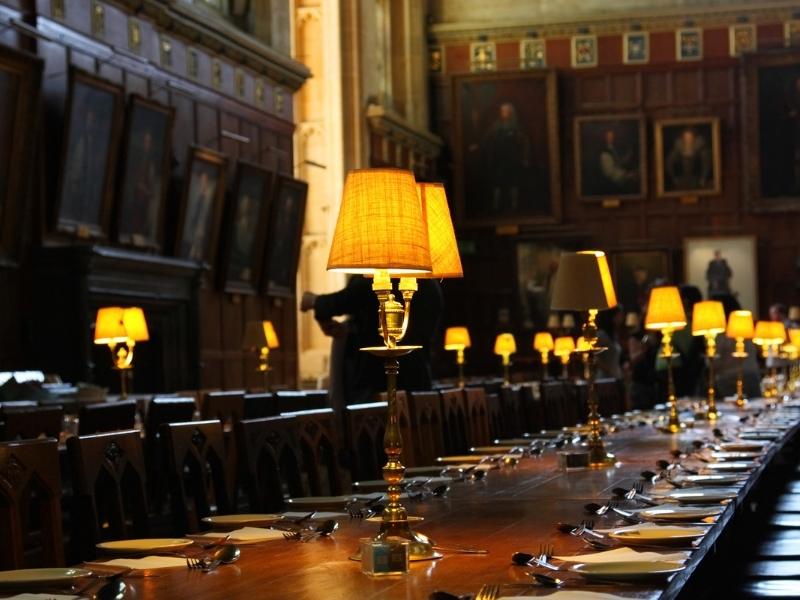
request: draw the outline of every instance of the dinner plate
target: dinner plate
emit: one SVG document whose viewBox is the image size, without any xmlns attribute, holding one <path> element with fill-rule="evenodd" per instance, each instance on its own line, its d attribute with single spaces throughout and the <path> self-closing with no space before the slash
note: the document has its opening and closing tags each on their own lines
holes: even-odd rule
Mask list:
<svg viewBox="0 0 800 600">
<path fill-rule="evenodd" d="M 718 515 L 722 512 L 723 507 L 719 506 L 682 506 L 657 506 L 640 510 L 638 514 L 641 518 L 652 521 L 695 521 Z"/>
<path fill-rule="evenodd" d="M 757 458 L 762 457 L 762 452 L 744 451 L 720 451 L 718 452 L 712 452 L 710 456 L 718 461 L 746 461 Z"/>
<path fill-rule="evenodd" d="M 770 444 L 765 441 L 738 441 L 736 442 L 719 443 L 719 448 L 723 451 L 762 451 Z"/>
<path fill-rule="evenodd" d="M 744 481 L 742 474 L 728 473 L 721 473 L 717 474 L 697 475 L 684 475 L 674 478 L 675 482 L 682 485 L 689 484 L 696 485 L 719 486 L 723 486 L 741 483 Z"/>
<path fill-rule="evenodd" d="M 642 545 L 676 545 L 681 546 L 690 544 L 694 540 L 702 537 L 707 531 L 705 527 L 655 526 L 651 525 L 637 528 L 628 527 L 609 532 L 610 537 L 631 546 Z"/>
<path fill-rule="evenodd" d="M 24 569 L 4 571 L 0 571 L 0 588 L 8 589 L 15 588 L 41 587 L 47 585 L 54 585 L 67 584 L 79 578 L 93 575 L 91 570 L 79 568 L 33 568 L 31 569 Z"/>
<path fill-rule="evenodd" d="M 776 440 L 781 437 L 782 433 L 775 431 L 750 431 L 748 432 L 743 432 L 739 434 L 740 438 L 748 440 L 762 440 L 771 441 Z"/>
<path fill-rule="evenodd" d="M 112 552 L 133 552 L 137 553 L 159 551 L 169 551 L 181 549 L 192 544 L 191 540 L 180 538 L 147 538 L 141 539 L 119 540 L 99 543 L 95 546 L 99 549 Z"/>
<path fill-rule="evenodd" d="M 514 449 L 520 450 L 524 449 L 519 445 L 495 445 L 491 446 L 482 446 L 469 448 L 471 452 L 483 455 L 497 453 L 507 453 Z M 527 447 L 528 443 L 524 446 Z"/>
<path fill-rule="evenodd" d="M 634 561 L 630 562 L 584 563 L 573 565 L 571 570 L 590 580 L 614 581 L 644 581 L 663 580 L 671 575 L 684 569 L 684 565 L 678 562 L 664 561 Z"/>
<path fill-rule="evenodd" d="M 453 478 L 440 476 L 434 477 L 415 477 L 417 476 L 401 480 L 401 485 L 406 486 L 410 486 L 417 489 L 423 485 L 429 489 L 441 485 L 449 484 L 453 482 Z M 364 480 L 352 483 L 352 487 L 359 492 L 385 491 L 388 487 L 388 482 L 382 480 Z"/>
<path fill-rule="evenodd" d="M 282 520 L 282 516 L 275 514 L 233 514 L 231 515 L 217 515 L 204 517 L 202 521 L 216 527 L 241 526 L 252 526 L 267 525 Z"/>
<path fill-rule="evenodd" d="M 367 501 L 380 499 L 383 495 L 381 492 L 370 494 L 355 494 L 336 496 L 318 496 L 291 498 L 285 501 L 289 508 L 301 508 L 323 510 L 341 510 L 350 500 L 358 500 Z M 405 495 L 401 494 L 401 498 Z"/>
<path fill-rule="evenodd" d="M 677 501 L 681 503 L 689 503 L 698 504 L 715 503 L 736 498 L 739 490 L 735 488 L 714 487 L 702 488 L 698 487 L 672 490 L 663 496 Z"/>
<path fill-rule="evenodd" d="M 707 463 L 702 468 L 714 471 L 741 472 L 751 470 L 757 467 L 757 463 L 750 461 L 733 461 L 731 462 Z"/>
</svg>

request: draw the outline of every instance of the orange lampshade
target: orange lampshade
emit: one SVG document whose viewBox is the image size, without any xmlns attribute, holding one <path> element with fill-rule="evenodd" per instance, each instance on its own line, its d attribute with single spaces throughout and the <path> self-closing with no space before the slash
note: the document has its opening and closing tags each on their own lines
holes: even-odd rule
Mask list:
<svg viewBox="0 0 800 600">
<path fill-rule="evenodd" d="M 246 323 L 245 330 L 242 343 L 242 347 L 246 349 L 260 349 L 265 347 L 269 349 L 279 348 L 279 340 L 272 323 L 268 320 L 262 321 L 250 321 Z"/>
<path fill-rule="evenodd" d="M 726 336 L 732 338 L 751 339 L 754 335 L 754 325 L 751 311 L 747 310 L 738 310 L 730 313 L 728 320 L 726 331 Z"/>
<path fill-rule="evenodd" d="M 430 253 L 432 269 L 430 273 L 421 276 L 427 278 L 452 278 L 463 277 L 463 271 L 445 190 L 443 184 L 425 183 L 418 183 L 417 187 L 426 216 L 428 229 Z"/>
<path fill-rule="evenodd" d="M 494 353 L 498 355 L 509 355 L 516 352 L 516 342 L 512 333 L 501 333 L 496 338 L 494 348 Z"/>
<path fill-rule="evenodd" d="M 145 341 L 149 340 L 149 333 L 143 311 L 140 307 L 103 307 L 98 310 L 96 318 L 94 337 L 94 344 L 103 344 Z"/>
<path fill-rule="evenodd" d="M 558 329 L 561 324 L 558 314 L 551 313 L 548 318 L 547 325 L 547 329 Z"/>
<path fill-rule="evenodd" d="M 692 325 L 692 334 L 696 336 L 703 335 L 715 335 L 724 332 L 726 328 L 726 322 L 723 304 L 718 301 L 702 301 L 696 303 L 693 308 Z"/>
<path fill-rule="evenodd" d="M 459 326 L 446 328 L 444 346 L 445 350 L 462 350 L 471 347 L 471 340 L 467 327 Z"/>
<path fill-rule="evenodd" d="M 755 325 L 753 336 L 753 342 L 758 345 L 771 345 L 772 341 L 773 328 L 770 321 L 759 320 Z"/>
<path fill-rule="evenodd" d="M 575 350 L 578 352 L 586 352 L 592 349 L 591 347 L 584 337 L 585 336 L 579 336 L 576 342 L 576 346 Z"/>
<path fill-rule="evenodd" d="M 552 335 L 548 332 L 539 332 L 535 334 L 533 342 L 533 347 L 535 350 L 540 352 L 545 351 L 549 351 L 553 350 L 554 346 L 554 341 Z"/>
<path fill-rule="evenodd" d="M 649 330 L 676 330 L 684 328 L 687 323 L 682 301 L 677 287 L 673 286 L 654 287 L 651 291 L 645 318 L 645 328 Z"/>
<path fill-rule="evenodd" d="M 553 293 L 551 303 L 551 310 L 602 310 L 615 307 L 617 300 L 606 256 L 604 252 L 593 250 L 574 253 L 566 253 L 561 255 L 553 286 Z"/>
<path fill-rule="evenodd" d="M 413 275 L 429 273 L 432 267 L 427 223 L 413 174 L 409 171 L 387 168 L 354 170 L 347 175 L 327 267 L 329 271 L 370 274 L 377 270 L 388 270 L 390 274 L 406 274 Z"/>
<path fill-rule="evenodd" d="M 555 338 L 554 348 L 553 353 L 557 356 L 570 355 L 575 349 L 575 344 L 574 339 L 570 336 L 563 336 Z"/>
<path fill-rule="evenodd" d="M 789 307 L 788 312 L 788 317 L 790 321 L 796 322 L 800 321 L 800 306 L 793 305 Z"/>
<path fill-rule="evenodd" d="M 800 348 L 800 328 L 790 328 L 787 333 L 789 338 L 792 345 Z"/>
<path fill-rule="evenodd" d="M 576 325 L 574 315 L 567 313 L 562 317 L 561 327 L 564 329 L 573 329 Z"/>
</svg>

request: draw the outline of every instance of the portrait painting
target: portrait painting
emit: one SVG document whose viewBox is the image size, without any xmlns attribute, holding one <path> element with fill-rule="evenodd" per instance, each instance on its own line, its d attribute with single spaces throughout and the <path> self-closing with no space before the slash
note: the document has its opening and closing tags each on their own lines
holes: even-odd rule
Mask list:
<svg viewBox="0 0 800 600">
<path fill-rule="evenodd" d="M 663 197 L 695 196 L 719 194 L 721 190 L 720 144 L 719 119 L 714 117 L 703 117 L 699 118 L 689 118 L 667 119 L 656 121 L 655 127 L 656 178 L 658 196 Z"/>
<path fill-rule="evenodd" d="M 736 298 L 743 309 L 750 310 L 757 316 L 758 311 L 757 244 L 754 236 L 722 236 L 720 237 L 693 237 L 684 239 L 684 278 L 687 283 L 697 286 L 701 291 L 706 299 L 723 294 L 730 294 Z"/>
<path fill-rule="evenodd" d="M 268 295 L 289 297 L 295 294 L 297 272 L 304 221 L 308 183 L 285 176 L 277 176 L 270 214 L 266 246 L 266 263 L 263 288 Z"/>
<path fill-rule="evenodd" d="M 679 61 L 697 61 L 703 59 L 703 33 L 701 28 L 687 28 L 685 29 L 680 29 L 676 31 L 676 59 Z"/>
<path fill-rule="evenodd" d="M 784 23 L 784 45 L 787 47 L 792 47 L 800 45 L 800 20 L 796 19 L 790 19 Z"/>
<path fill-rule="evenodd" d="M 174 110 L 137 96 L 132 96 L 128 111 L 117 219 L 117 240 L 122 243 L 147 248 L 160 249 L 162 242 L 162 227 L 165 197 L 169 181 L 171 154 L 171 136 Z"/>
<path fill-rule="evenodd" d="M 120 87 L 72 68 L 70 72 L 70 92 L 66 114 L 66 128 L 61 177 L 61 182 L 56 211 L 56 230 L 64 232 L 73 233 L 81 237 L 107 237 L 116 164 L 121 134 L 124 108 L 124 92 Z"/>
<path fill-rule="evenodd" d="M 729 47 L 730 55 L 735 57 L 747 52 L 754 52 L 757 48 L 757 34 L 755 24 L 740 23 L 729 27 Z"/>
<path fill-rule="evenodd" d="M 579 198 L 584 199 L 623 198 L 640 198 L 644 196 L 646 184 L 645 130 L 644 119 L 638 115 L 617 115 L 598 117 L 579 117 L 575 119 L 574 126 L 576 184 Z"/>
<path fill-rule="evenodd" d="M 750 207 L 756 211 L 800 210 L 800 51 L 771 55 L 750 55 L 745 57 L 745 157 L 746 189 Z"/>
<path fill-rule="evenodd" d="M 516 246 L 517 286 L 519 298 L 521 320 L 523 328 L 527 330 L 537 330 L 545 328 L 550 314 L 551 299 L 555 274 L 558 268 L 561 254 L 569 250 L 558 243 L 554 242 L 531 241 L 520 241 Z"/>
<path fill-rule="evenodd" d="M 538 69 L 519 73 L 502 73 L 490 75 L 467 75 L 453 78 L 454 117 L 455 201 L 456 221 L 465 226 L 510 223 L 557 223 L 561 217 L 560 173 L 556 84 L 555 71 Z"/>
<path fill-rule="evenodd" d="M 22 224 L 21 217 L 26 200 L 26 184 L 30 177 L 30 170 L 34 165 L 33 157 L 34 149 L 36 114 L 41 83 L 42 60 L 30 54 L 3 46 L 0 49 L 0 265 L 15 265 L 19 257 L 20 244 L 23 238 L 20 234 Z"/>
<path fill-rule="evenodd" d="M 237 165 L 236 178 L 229 203 L 226 224 L 226 236 L 220 274 L 224 290 L 228 292 L 253 294 L 257 293 L 263 258 L 266 224 L 269 214 L 274 175 L 259 167 L 240 161 Z"/>
<path fill-rule="evenodd" d="M 638 31 L 633 32 L 627 32 L 624 34 L 623 53 L 623 62 L 626 64 L 643 64 L 649 62 L 649 36 L 648 32 Z"/>
<path fill-rule="evenodd" d="M 491 42 L 479 42 L 470 44 L 470 58 L 471 70 L 475 72 L 482 71 L 491 71 L 496 69 L 496 51 L 495 44 Z"/>
<path fill-rule="evenodd" d="M 520 42 L 520 68 L 525 69 L 542 68 L 546 67 L 546 44 L 544 39 L 538 38 L 526 39 Z"/>
<path fill-rule="evenodd" d="M 595 35 L 580 35 L 571 37 L 571 61 L 572 67 L 592 67 L 597 66 L 598 61 L 597 38 Z"/>
<path fill-rule="evenodd" d="M 613 273 L 613 279 L 617 295 L 618 302 L 624 307 L 625 312 L 644 312 L 649 298 L 649 292 L 654 283 L 669 283 L 671 279 L 669 256 L 666 250 L 633 250 L 613 252 L 610 257 Z"/>
<path fill-rule="evenodd" d="M 227 160 L 224 156 L 205 148 L 191 147 L 186 177 L 184 183 L 184 190 L 176 240 L 175 256 L 209 264 L 213 264 L 224 199 Z"/>
</svg>

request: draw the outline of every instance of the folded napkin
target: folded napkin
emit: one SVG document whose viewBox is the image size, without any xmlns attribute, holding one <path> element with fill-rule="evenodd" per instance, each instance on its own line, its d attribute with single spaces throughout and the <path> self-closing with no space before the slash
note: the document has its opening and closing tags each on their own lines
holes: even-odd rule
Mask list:
<svg viewBox="0 0 800 600">
<path fill-rule="evenodd" d="M 121 567 L 142 570 L 149 570 L 167 568 L 186 567 L 186 559 L 181 557 L 163 556 L 147 556 L 140 558 L 126 558 L 114 559 L 109 561 L 95 563 L 99 565 Z"/>
<path fill-rule="evenodd" d="M 547 600 L 629 600 L 629 598 L 616 595 L 589 591 L 572 591 L 560 590 L 546 596 Z M 503 595 L 497 600 L 541 600 L 542 596 L 515 596 Z"/>
<path fill-rule="evenodd" d="M 666 561 L 683 562 L 691 556 L 691 551 L 681 551 L 668 553 L 650 552 L 639 552 L 633 549 L 626 547 L 621 547 L 610 550 L 600 552 L 581 555 L 569 556 L 554 556 L 554 558 L 567 562 L 584 563 L 596 563 L 624 562 L 645 561 L 649 562 L 662 561 Z"/>
<path fill-rule="evenodd" d="M 348 514 L 344 512 L 338 512 L 316 511 L 313 515 L 312 519 L 317 520 L 335 519 L 348 516 Z M 306 512 L 300 511 L 288 511 L 280 514 L 286 520 L 298 519 L 304 517 L 309 514 L 310 511 Z"/>
<path fill-rule="evenodd" d="M 83 597 L 72 595 L 53 594 L 33 593 L 23 593 L 8 597 L 4 600 L 84 600 Z"/>
<path fill-rule="evenodd" d="M 247 526 L 230 532 L 230 541 L 235 542 L 252 542 L 276 539 L 283 539 L 283 531 L 271 529 L 255 527 L 247 527 Z M 211 540 L 224 538 L 229 533 L 216 531 L 202 534 L 191 535 L 192 539 L 207 539 Z"/>
</svg>

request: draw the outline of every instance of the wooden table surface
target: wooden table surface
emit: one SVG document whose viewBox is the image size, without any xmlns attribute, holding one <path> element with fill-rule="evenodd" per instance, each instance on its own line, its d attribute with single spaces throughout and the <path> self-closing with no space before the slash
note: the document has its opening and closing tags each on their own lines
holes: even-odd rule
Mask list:
<svg viewBox="0 0 800 600">
<path fill-rule="evenodd" d="M 188 598 L 195 600 L 218 598 L 251 598 L 319 600 L 407 600 L 426 599 L 432 590 L 444 590 L 457 594 L 475 594 L 484 583 L 529 583 L 524 567 L 513 566 L 510 559 L 514 551 L 536 552 L 542 543 L 553 544 L 557 554 L 576 554 L 594 551 L 577 538 L 554 530 L 556 521 L 577 523 L 584 518 L 583 504 L 608 499 L 614 486 L 629 488 L 644 468 L 653 470 L 657 459 L 668 459 L 670 449 L 689 447 L 691 440 L 711 435 L 707 428 L 696 426 L 679 435 L 662 434 L 648 425 L 607 436 L 607 445 L 622 462 L 615 468 L 564 473 L 557 469 L 555 452 L 549 449 L 542 458 L 524 458 L 518 466 L 491 471 L 483 481 L 453 484 L 449 496 L 408 504 L 409 513 L 425 517 L 425 522 L 417 528 L 441 545 L 477 546 L 489 550 L 488 555 L 445 554 L 443 559 L 413 563 L 407 576 L 373 577 L 361 574 L 359 562 L 349 560 L 362 537 L 371 537 L 376 531 L 376 524 L 342 519 L 335 536 L 306 543 L 279 540 L 243 547 L 240 561 L 209 573 L 180 569 L 153 571 L 159 576 L 126 578 L 137 598 Z M 560 576 L 568 581 L 569 588 L 593 590 L 635 598 L 674 598 L 702 562 L 764 469 L 781 445 L 796 432 L 794 427 L 771 450 L 762 464 L 751 476 L 736 501 L 732 502 L 688 561 L 687 569 L 663 585 L 589 584 L 570 572 Z M 519 595 L 547 595 L 553 589 L 524 584 L 518 588 Z M 596 526 L 612 526 L 619 521 L 597 518 Z M 734 412 L 722 426 L 735 427 L 737 416 Z"/>
</svg>

